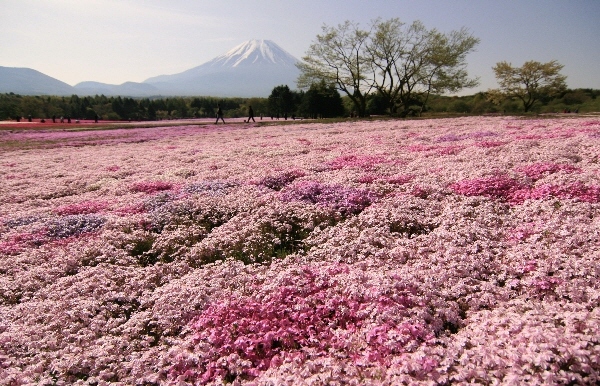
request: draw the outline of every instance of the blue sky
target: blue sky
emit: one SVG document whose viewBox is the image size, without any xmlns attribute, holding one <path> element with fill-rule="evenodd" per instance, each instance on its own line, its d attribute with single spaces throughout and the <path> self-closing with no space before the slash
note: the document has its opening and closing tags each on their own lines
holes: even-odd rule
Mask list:
<svg viewBox="0 0 600 386">
<path fill-rule="evenodd" d="M 140 82 L 152 76 L 177 73 L 204 63 L 249 39 L 270 39 L 297 58 L 301 58 L 324 24 L 332 27 L 350 19 L 366 28 L 373 19 L 396 17 L 407 23 L 420 19 L 427 27 L 446 32 L 464 27 L 481 40 L 476 51 L 467 57 L 469 75 L 480 78 L 481 85 L 474 89 L 463 90 L 462 95 L 497 87 L 492 68 L 497 62 L 505 60 L 518 67 L 528 60 L 544 61 L 557 60 L 563 64 L 568 86 L 600 89 L 600 0 L 330 0 L 40 0 L 0 0 L 0 66 L 32 68 L 72 85 L 82 81 L 96 81 L 115 84 L 131 81 Z"/>
</svg>

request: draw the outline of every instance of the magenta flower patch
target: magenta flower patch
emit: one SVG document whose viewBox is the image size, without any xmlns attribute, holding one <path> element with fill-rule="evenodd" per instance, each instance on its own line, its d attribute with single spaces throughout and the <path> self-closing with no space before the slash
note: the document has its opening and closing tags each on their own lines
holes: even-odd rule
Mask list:
<svg viewBox="0 0 600 386">
<path fill-rule="evenodd" d="M 34 233 L 19 233 L 11 235 L 8 239 L 0 243 L 0 253 L 8 255 L 15 255 L 20 253 L 24 250 L 28 248 L 34 248 L 39 246 L 43 244 L 48 240 L 46 236 L 43 232 L 39 231 Z"/>
<path fill-rule="evenodd" d="M 516 192 L 517 192 L 527 187 L 526 186 L 514 178 L 509 177 L 503 174 L 494 175 L 494 176 L 475 179 L 461 181 L 451 185 L 450 188 L 456 193 L 468 196 L 484 196 L 492 198 L 510 200 Z"/>
<path fill-rule="evenodd" d="M 573 183 L 562 185 L 545 184 L 532 187 L 514 178 L 509 177 L 505 175 L 495 175 L 495 176 L 477 179 L 460 181 L 449 186 L 456 193 L 468 196 L 484 196 L 492 198 L 505 200 L 515 204 L 520 204 L 529 199 L 534 200 L 539 200 L 553 197 L 563 199 L 577 199 L 586 202 L 600 202 L 600 186 L 596 185 L 587 186 L 581 183 Z M 546 167 L 542 168 L 536 167 L 531 174 L 537 176 L 541 175 L 540 169 L 547 173 Z M 577 169 L 566 168 L 570 172 Z"/>
<path fill-rule="evenodd" d="M 218 380 L 251 379 L 273 366 L 279 366 L 284 361 L 301 360 L 335 354 L 361 361 L 389 364 L 393 356 L 402 354 L 409 343 L 428 344 L 434 337 L 431 327 L 417 323 L 406 322 L 399 324 L 384 322 L 374 325 L 369 323 L 370 315 L 411 308 L 415 305 L 409 293 L 371 297 L 367 294 L 344 294 L 339 283 L 347 269 L 343 267 L 324 273 L 306 267 L 294 278 L 294 282 L 276 289 L 267 298 L 237 297 L 209 305 L 190 325 L 194 333 L 190 343 L 194 346 L 194 360 L 181 356 L 169 371 L 169 378 L 203 384 Z"/>
<path fill-rule="evenodd" d="M 357 168 L 362 169 L 369 170 L 380 164 L 387 162 L 386 158 L 383 156 L 357 155 L 346 155 L 335 158 L 327 163 L 330 168 L 335 170 L 347 168 Z"/>
<path fill-rule="evenodd" d="M 500 141 L 480 141 L 475 144 L 476 146 L 484 148 L 490 148 L 502 146 L 506 144 L 508 142 Z"/>
<path fill-rule="evenodd" d="M 538 199 L 543 199 L 549 197 L 554 197 L 564 199 L 578 199 L 585 202 L 595 203 L 600 202 L 600 186 L 597 185 L 587 186 L 581 183 L 572 183 L 565 185 L 553 185 L 547 184 L 538 186 L 528 191 L 527 190 L 523 196 L 514 196 L 517 201 L 525 198 Z"/>
<path fill-rule="evenodd" d="M 414 179 L 414 175 L 395 175 L 387 178 L 386 181 L 392 184 L 402 185 L 407 183 Z"/>
<path fill-rule="evenodd" d="M 69 215 L 88 214 L 101 212 L 109 206 L 107 202 L 89 201 L 85 201 L 80 203 L 67 205 L 59 207 L 54 210 L 55 213 L 61 215 Z"/>
<path fill-rule="evenodd" d="M 161 191 L 169 190 L 173 188 L 173 184 L 168 182 L 158 181 L 143 181 L 132 184 L 130 189 L 134 192 L 154 193 Z"/>
<path fill-rule="evenodd" d="M 561 171 L 567 173 L 576 173 L 581 172 L 581 169 L 568 164 L 559 164 L 547 162 L 542 163 L 537 163 L 529 165 L 516 168 L 517 171 L 523 173 L 528 177 L 534 180 L 538 180 L 547 175 L 553 174 Z"/>
</svg>

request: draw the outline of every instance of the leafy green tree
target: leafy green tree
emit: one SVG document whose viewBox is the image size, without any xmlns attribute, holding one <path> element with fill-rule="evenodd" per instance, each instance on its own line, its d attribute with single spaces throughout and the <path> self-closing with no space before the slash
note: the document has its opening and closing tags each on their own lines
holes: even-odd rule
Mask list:
<svg viewBox="0 0 600 386">
<path fill-rule="evenodd" d="M 563 95 L 561 99 L 564 104 L 567 105 L 577 105 L 582 104 L 591 99 L 592 98 L 588 95 L 582 90 L 574 90 L 567 92 Z"/>
<path fill-rule="evenodd" d="M 268 98 L 268 107 L 271 115 L 289 115 L 295 111 L 294 95 L 287 85 L 275 86 Z"/>
<path fill-rule="evenodd" d="M 388 106 L 389 108 L 388 98 L 382 94 L 378 92 L 369 95 L 367 106 L 367 110 L 369 115 L 384 115 L 389 113 Z"/>
<path fill-rule="evenodd" d="M 517 99 L 521 101 L 525 112 L 529 112 L 535 103 L 546 98 L 550 98 L 555 96 L 566 90 L 566 76 L 561 75 L 560 71 L 564 66 L 554 60 L 546 63 L 542 63 L 535 61 L 528 61 L 524 63 L 522 67 L 513 67 L 510 63 L 503 61 L 496 64 L 492 69 L 501 88 L 488 91 L 489 99 L 499 104 L 504 99 Z"/>
<path fill-rule="evenodd" d="M 369 60 L 375 73 L 374 78 L 375 86 L 379 93 L 387 99 L 389 114 L 395 114 L 399 111 L 401 116 L 407 116 L 416 106 L 421 112 L 431 93 L 440 94 L 447 92 L 456 92 L 464 88 L 475 87 L 479 80 L 469 78 L 466 69 L 466 55 L 472 51 L 479 41 L 464 28 L 444 34 L 434 29 L 428 30 L 419 20 L 407 25 L 395 18 L 385 21 L 377 20 L 373 23 L 372 36 L 367 45 Z"/>
<path fill-rule="evenodd" d="M 301 72 L 297 82 L 299 88 L 307 88 L 311 85 L 322 80 L 327 84 L 333 84 L 351 100 L 359 116 L 366 116 L 367 97 L 374 86 L 371 71 L 371 66 L 368 60 L 367 44 L 371 32 L 361 30 L 356 23 L 347 21 L 335 27 L 322 26 L 323 34 L 317 36 L 315 42 L 311 44 L 302 62 L 297 65 Z"/>
<path fill-rule="evenodd" d="M 374 89 L 387 100 L 388 112 L 394 115 L 399 109 L 401 115 L 408 115 L 417 105 L 421 111 L 431 93 L 455 92 L 478 84 L 478 79 L 469 79 L 466 70 L 466 55 L 472 51 L 479 41 L 464 29 L 444 34 L 434 29 L 429 30 L 417 21 L 408 26 L 395 18 L 385 21 L 375 20 L 368 31 L 360 29 L 358 24 L 348 21 L 335 27 L 323 26 L 323 35 L 318 35 L 298 66 L 301 72 L 298 82 L 299 88 L 305 88 L 321 80 L 334 85 L 354 103 L 354 109 L 361 117 L 367 113 L 367 100 Z"/>
<path fill-rule="evenodd" d="M 463 114 L 468 113 L 469 113 L 471 109 L 471 105 L 466 101 L 462 99 L 456 99 L 450 106 L 449 111 L 450 111 Z"/>
<path fill-rule="evenodd" d="M 485 92 L 479 92 L 470 98 L 470 112 L 474 114 L 494 113 L 498 113 L 498 107 L 489 101 Z"/>
<path fill-rule="evenodd" d="M 17 97 L 13 92 L 9 94 L 4 94 L 0 95 L 0 120 L 11 119 L 15 119 L 22 116 L 23 114 L 21 110 L 19 101 Z"/>
<path fill-rule="evenodd" d="M 119 95 L 117 98 L 113 99 L 111 103 L 112 107 L 112 111 L 117 114 L 120 118 L 125 118 L 125 114 L 123 102 L 122 98 Z"/>
<path fill-rule="evenodd" d="M 21 103 L 20 110 L 25 117 L 30 116 L 34 118 L 43 117 L 43 108 L 44 100 L 38 96 L 33 96 L 31 97 L 24 97 L 20 99 Z"/>
<path fill-rule="evenodd" d="M 314 118 L 319 117 L 327 118 L 336 117 L 344 115 L 344 108 L 341 96 L 335 86 L 331 84 L 327 85 L 323 79 L 318 83 L 312 84 L 307 92 L 303 95 L 300 111 L 301 114 Z"/>
<path fill-rule="evenodd" d="M 200 99 L 196 97 L 197 98 L 194 98 L 190 104 L 190 107 L 200 109 L 202 107 L 202 103 Z"/>
<path fill-rule="evenodd" d="M 150 120 L 156 120 L 157 118 L 156 112 L 157 110 L 153 101 L 149 101 L 147 109 L 147 118 Z"/>
<path fill-rule="evenodd" d="M 167 98 L 167 109 L 172 117 L 173 118 L 179 118 L 187 116 L 187 112 L 188 108 L 183 98 Z"/>
</svg>

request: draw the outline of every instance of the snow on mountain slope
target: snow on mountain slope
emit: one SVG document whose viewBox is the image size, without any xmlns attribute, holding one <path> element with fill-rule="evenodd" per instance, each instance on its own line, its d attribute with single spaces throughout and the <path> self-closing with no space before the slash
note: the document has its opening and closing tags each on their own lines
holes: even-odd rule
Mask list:
<svg viewBox="0 0 600 386">
<path fill-rule="evenodd" d="M 255 39 L 243 43 L 233 48 L 226 53 L 217 57 L 209 62 L 204 64 L 212 67 L 216 66 L 229 67 L 235 67 L 247 65 L 259 65 L 271 64 L 288 67 L 294 67 L 298 60 L 280 47 L 271 40 L 259 40 Z"/>
<path fill-rule="evenodd" d="M 148 79 L 143 82 L 154 86 L 160 90 L 163 95 L 200 95 L 223 96 L 268 96 L 271 90 L 276 86 L 285 84 L 294 89 L 299 72 L 296 66 L 297 59 L 270 40 L 250 40 L 235 47 L 223 54 L 201 65 L 177 74 L 156 76 Z"/>
</svg>

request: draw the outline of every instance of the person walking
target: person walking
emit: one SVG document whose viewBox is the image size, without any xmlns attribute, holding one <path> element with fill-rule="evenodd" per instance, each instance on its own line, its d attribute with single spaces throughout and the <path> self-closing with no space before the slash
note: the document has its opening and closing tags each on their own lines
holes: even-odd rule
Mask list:
<svg viewBox="0 0 600 386">
<path fill-rule="evenodd" d="M 218 124 L 219 119 L 221 119 L 225 125 L 225 122 L 223 118 L 223 113 L 220 104 L 218 104 L 218 109 L 216 115 L 216 119 L 217 117 L 215 124 Z"/>
<path fill-rule="evenodd" d="M 249 106 L 248 110 L 248 114 L 249 116 L 247 121 L 249 124 L 250 120 L 251 118 L 253 122 L 255 122 L 253 108 L 252 110 L 252 106 Z"/>
</svg>

